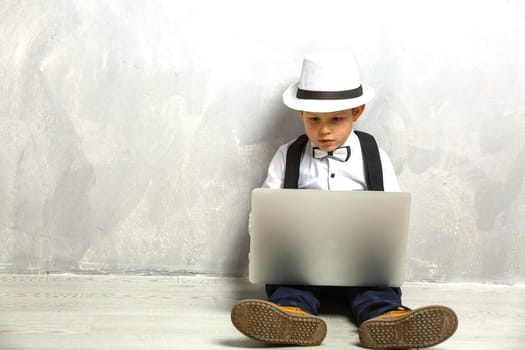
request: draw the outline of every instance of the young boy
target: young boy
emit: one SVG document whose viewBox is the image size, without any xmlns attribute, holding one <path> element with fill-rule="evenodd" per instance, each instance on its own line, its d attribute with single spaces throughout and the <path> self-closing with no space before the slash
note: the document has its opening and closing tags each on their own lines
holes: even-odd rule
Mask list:
<svg viewBox="0 0 525 350">
<path fill-rule="evenodd" d="M 304 58 L 299 82 L 289 87 L 283 94 L 283 101 L 289 107 L 300 112 L 307 138 L 300 161 L 297 188 L 333 190 L 373 190 L 400 191 L 397 178 L 390 160 L 386 153 L 379 148 L 380 167 L 368 168 L 362 151 L 361 134 L 353 131 L 353 125 L 365 111 L 365 104 L 376 95 L 372 89 L 360 81 L 356 63 L 351 55 L 318 55 Z M 449 338 L 456 330 L 458 321 L 455 313 L 445 306 L 429 306 L 413 310 L 402 305 L 400 288 L 382 287 L 339 287 L 337 292 L 348 301 L 352 317 L 358 326 L 361 344 L 366 348 L 382 349 L 417 348 L 433 346 Z M 319 345 L 326 335 L 326 323 L 317 316 L 320 308 L 319 297 L 329 288 L 320 286 L 266 285 L 268 300 L 243 300 L 233 307 L 231 314 L 233 324 L 242 333 L 254 339 L 267 343 L 297 345 Z M 280 147 L 271 161 L 263 188 L 285 188 L 285 180 L 287 152 L 293 141 Z M 381 173 L 383 181 L 379 188 L 371 188 L 367 168 Z"/>
</svg>

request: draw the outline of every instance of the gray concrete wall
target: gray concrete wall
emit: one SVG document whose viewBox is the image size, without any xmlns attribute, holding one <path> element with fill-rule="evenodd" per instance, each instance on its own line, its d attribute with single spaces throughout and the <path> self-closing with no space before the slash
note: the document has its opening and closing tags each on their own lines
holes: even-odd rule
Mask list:
<svg viewBox="0 0 525 350">
<path fill-rule="evenodd" d="M 281 92 L 298 77 L 302 56 L 308 52 L 332 50 L 355 52 L 365 81 L 376 89 L 378 96 L 368 107 L 357 127 L 375 134 L 394 162 L 403 189 L 414 193 L 407 278 L 411 280 L 525 283 L 525 267 L 525 144 L 525 3 L 517 1 L 258 1 L 2 1 L 0 5 L 0 242 L 0 273 L 86 272 L 93 273 L 245 273 L 248 246 L 247 225 L 250 191 L 263 181 L 268 163 L 277 146 L 302 132 L 298 117 L 281 104 Z"/>
</svg>

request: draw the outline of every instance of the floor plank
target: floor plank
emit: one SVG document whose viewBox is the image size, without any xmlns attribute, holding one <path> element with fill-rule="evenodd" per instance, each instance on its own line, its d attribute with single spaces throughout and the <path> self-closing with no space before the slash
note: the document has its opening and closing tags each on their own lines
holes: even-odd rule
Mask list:
<svg viewBox="0 0 525 350">
<path fill-rule="evenodd" d="M 90 276 L 68 275 L 0 275 L 0 350 L 69 349 L 226 349 L 259 348 L 266 346 L 246 338 L 236 331 L 230 323 L 229 314 L 232 305 L 243 298 L 264 298 L 263 288 L 249 284 L 245 279 L 202 276 Z M 440 284 L 408 283 L 403 287 L 404 301 L 409 307 L 437 304 L 449 305 L 458 312 L 460 325 L 455 337 L 434 348 L 444 350 L 463 349 L 523 349 L 525 337 L 525 286 L 511 286 L 468 284 Z M 330 312 L 323 316 L 328 323 L 328 334 L 321 349 L 359 349 L 357 331 L 344 312 Z"/>
</svg>

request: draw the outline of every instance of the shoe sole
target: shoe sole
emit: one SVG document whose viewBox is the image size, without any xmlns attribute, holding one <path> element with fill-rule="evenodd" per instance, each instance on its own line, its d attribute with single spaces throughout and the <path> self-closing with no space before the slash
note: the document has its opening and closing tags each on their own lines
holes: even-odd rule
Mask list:
<svg viewBox="0 0 525 350">
<path fill-rule="evenodd" d="M 327 329 L 325 322 L 321 318 L 311 315 L 304 315 L 283 311 L 275 304 L 261 300 L 244 300 L 234 306 L 231 312 L 231 319 L 233 324 L 240 332 L 249 337 L 256 340 L 271 344 L 294 345 L 320 345 L 326 335 Z"/>
<path fill-rule="evenodd" d="M 444 341 L 453 335 L 457 328 L 458 324 L 458 319 L 453 310 L 443 306 L 428 306 L 422 308 L 416 309 L 406 315 L 393 320 L 383 319 L 371 319 L 364 322 L 359 328 L 359 335 L 361 343 L 364 347 L 375 349 L 392 349 L 415 348 L 423 348 L 433 346 Z"/>
</svg>

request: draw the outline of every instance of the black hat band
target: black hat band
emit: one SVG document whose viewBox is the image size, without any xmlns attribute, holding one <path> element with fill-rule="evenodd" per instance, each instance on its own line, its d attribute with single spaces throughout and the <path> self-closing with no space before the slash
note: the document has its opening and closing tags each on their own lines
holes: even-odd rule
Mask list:
<svg viewBox="0 0 525 350">
<path fill-rule="evenodd" d="M 326 100 L 338 100 L 355 98 L 359 97 L 363 95 L 363 90 L 361 85 L 357 88 L 349 90 L 337 91 L 318 91 L 298 89 L 297 92 L 296 97 L 300 99 Z"/>
</svg>

